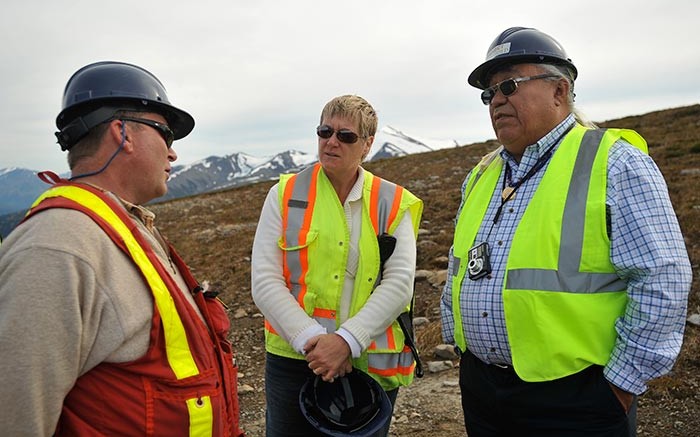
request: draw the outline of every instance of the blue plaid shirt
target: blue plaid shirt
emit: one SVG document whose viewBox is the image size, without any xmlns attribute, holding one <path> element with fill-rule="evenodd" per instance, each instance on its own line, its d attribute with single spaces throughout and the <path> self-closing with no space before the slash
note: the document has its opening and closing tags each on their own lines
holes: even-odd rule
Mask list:
<svg viewBox="0 0 700 437">
<path fill-rule="evenodd" d="M 628 303 L 624 316 L 616 322 L 618 338 L 604 371 L 605 376 L 612 384 L 637 395 L 646 390 L 646 381 L 669 372 L 681 348 L 692 273 L 683 238 L 668 193 L 665 181 L 657 166 L 650 157 L 624 141 L 618 141 L 611 148 L 608 159 L 607 192 L 606 202 L 609 214 L 609 233 L 611 241 L 611 260 L 619 276 L 627 282 Z M 512 360 L 506 328 L 502 293 L 506 262 L 516 228 L 549 163 L 518 188 L 514 197 L 505 204 L 498 223 L 492 227 L 494 217 L 501 200 L 501 189 L 505 171 L 501 175 L 476 238 L 477 243 L 487 241 L 491 249 L 492 274 L 477 281 L 465 279 L 462 283 L 460 302 L 464 334 L 470 351 L 486 363 L 511 364 Z M 538 160 L 576 121 L 572 113 L 541 140 L 527 148 L 519 163 L 504 149 L 500 156 L 511 166 L 513 184 L 518 182 L 535 164 Z M 449 275 L 441 299 L 443 338 L 447 343 L 454 343 L 454 321 L 452 311 L 452 282 Z M 447 272 L 452 272 L 454 261 L 452 248 Z M 462 203 L 464 199 L 464 189 L 468 175 L 462 187 Z"/>
</svg>

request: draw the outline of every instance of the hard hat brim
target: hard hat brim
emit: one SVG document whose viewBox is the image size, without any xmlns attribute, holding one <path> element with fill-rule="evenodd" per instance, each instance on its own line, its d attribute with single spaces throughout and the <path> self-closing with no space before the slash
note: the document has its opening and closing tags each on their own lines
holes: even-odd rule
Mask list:
<svg viewBox="0 0 700 437">
<path fill-rule="evenodd" d="M 393 407 L 388 396 L 382 387 L 372 377 L 358 369 L 353 369 L 353 371 L 346 376 L 355 377 L 374 387 L 380 396 L 378 413 L 367 423 L 359 429 L 351 431 L 347 431 L 335 429 L 331 423 L 320 416 L 319 410 L 315 408 L 314 387 L 315 383 L 321 376 L 312 377 L 307 380 L 302 387 L 299 393 L 299 405 L 303 414 L 311 426 L 320 431 L 334 437 L 364 437 L 373 435 L 386 426 L 391 419 Z M 334 384 L 338 384 L 339 380 L 337 378 Z"/>
<path fill-rule="evenodd" d="M 520 56 L 512 56 L 501 58 L 494 58 L 483 63 L 473 70 L 468 79 L 469 85 L 482 90 L 489 87 L 489 79 L 495 72 L 507 66 L 527 63 L 538 64 L 543 64 L 562 65 L 571 69 L 575 79 L 577 75 L 577 68 L 570 62 L 566 62 L 557 57 L 542 55 L 522 55 Z"/>
</svg>

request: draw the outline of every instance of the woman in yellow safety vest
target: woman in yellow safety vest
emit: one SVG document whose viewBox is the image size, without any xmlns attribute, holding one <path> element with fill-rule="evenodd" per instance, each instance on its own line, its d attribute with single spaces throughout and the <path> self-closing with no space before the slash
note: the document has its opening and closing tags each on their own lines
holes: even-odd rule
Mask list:
<svg viewBox="0 0 700 437">
<path fill-rule="evenodd" d="M 262 211 L 253 246 L 252 263 L 252 296 L 265 317 L 266 358 L 267 436 L 308 436 L 319 434 L 307 421 L 299 407 L 299 391 L 308 378 L 319 375 L 328 383 L 356 368 L 368 373 L 384 388 L 393 404 L 399 387 L 412 381 L 415 364 L 396 319 L 411 304 L 416 255 L 415 241 L 422 211 L 422 201 L 403 188 L 373 175 L 361 167 L 361 163 L 369 153 L 377 127 L 377 116 L 371 105 L 359 96 L 347 95 L 334 98 L 324 106 L 317 129 L 319 162 L 294 175 L 284 175 L 269 192 Z M 381 269 L 379 237 L 395 238 L 395 250 Z M 381 435 L 387 435 L 389 423 L 388 419 Z"/>
</svg>

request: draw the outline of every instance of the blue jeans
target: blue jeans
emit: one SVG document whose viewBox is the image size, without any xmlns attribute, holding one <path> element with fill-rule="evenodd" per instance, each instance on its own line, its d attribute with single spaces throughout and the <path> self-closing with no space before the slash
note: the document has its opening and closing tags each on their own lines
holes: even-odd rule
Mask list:
<svg viewBox="0 0 700 437">
<path fill-rule="evenodd" d="M 266 437 L 304 437 L 325 436 L 316 430 L 309 424 L 299 408 L 299 393 L 304 383 L 310 378 L 315 376 L 308 367 L 308 363 L 304 360 L 297 360 L 266 353 L 265 381 L 266 401 Z M 387 392 L 393 408 L 398 392 L 398 388 Z M 376 437 L 383 437 L 388 436 L 390 420 L 386 426 Z"/>
</svg>

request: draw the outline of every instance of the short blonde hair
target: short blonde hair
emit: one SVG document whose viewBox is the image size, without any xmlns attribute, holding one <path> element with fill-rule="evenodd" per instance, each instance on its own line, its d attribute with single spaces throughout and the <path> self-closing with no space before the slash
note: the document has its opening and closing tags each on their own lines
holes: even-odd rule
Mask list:
<svg viewBox="0 0 700 437">
<path fill-rule="evenodd" d="M 321 113 L 320 122 L 322 123 L 324 119 L 335 117 L 348 118 L 358 123 L 359 127 L 359 135 L 364 138 L 367 138 L 375 135 L 378 123 L 378 118 L 374 109 L 366 100 L 359 96 L 355 95 L 342 95 L 334 98 L 325 105 Z"/>
</svg>

